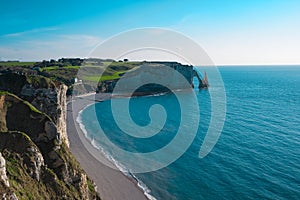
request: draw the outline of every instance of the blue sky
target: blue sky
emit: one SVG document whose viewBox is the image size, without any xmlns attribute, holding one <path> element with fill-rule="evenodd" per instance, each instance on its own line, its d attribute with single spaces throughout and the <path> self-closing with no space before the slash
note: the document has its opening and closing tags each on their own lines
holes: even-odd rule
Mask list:
<svg viewBox="0 0 300 200">
<path fill-rule="evenodd" d="M 300 64 L 300 0 L 256 0 L 246 1 L 238 0 L 160 1 L 101 1 L 97 0 L 75 1 L 44 1 L 36 0 L 28 1 L 2 0 L 0 16 L 0 60 L 36 60 L 65 57 L 84 57 L 100 42 L 120 32 L 136 28 L 151 27 L 158 27 L 170 29 L 181 32 L 194 40 L 203 47 L 216 64 Z"/>
</svg>

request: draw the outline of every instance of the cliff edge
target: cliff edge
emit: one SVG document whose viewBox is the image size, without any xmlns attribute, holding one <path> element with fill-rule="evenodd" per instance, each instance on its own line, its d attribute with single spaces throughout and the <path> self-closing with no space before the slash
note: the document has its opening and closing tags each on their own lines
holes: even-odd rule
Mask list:
<svg viewBox="0 0 300 200">
<path fill-rule="evenodd" d="M 0 89 L 5 91 L 0 92 L 0 198 L 5 199 L 100 199 L 96 191 L 94 183 L 81 168 L 69 150 L 66 129 L 66 87 L 61 84 L 56 84 L 47 78 L 38 76 L 30 77 L 26 75 L 14 74 L 0 75 Z"/>
</svg>

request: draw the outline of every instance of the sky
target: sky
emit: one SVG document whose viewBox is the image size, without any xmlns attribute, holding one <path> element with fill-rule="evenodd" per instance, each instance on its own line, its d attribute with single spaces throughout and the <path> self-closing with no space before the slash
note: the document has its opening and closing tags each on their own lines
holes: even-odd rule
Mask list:
<svg viewBox="0 0 300 200">
<path fill-rule="evenodd" d="M 72 0 L 60 1 L 56 0 L 48 1 L 33 0 L 29 1 L 19 0 L 1 0 L 0 25 L 0 60 L 10 60 L 33 61 L 55 59 L 63 57 L 87 57 L 92 49 L 100 43 L 122 32 L 138 28 L 151 27 L 163 28 L 181 33 L 199 44 L 217 65 L 225 65 L 278 64 L 300 64 L 300 0 L 294 0 L 218 0 L 178 1 L 174 0 L 124 1 L 111 1 L 90 0 L 80 1 Z"/>
</svg>

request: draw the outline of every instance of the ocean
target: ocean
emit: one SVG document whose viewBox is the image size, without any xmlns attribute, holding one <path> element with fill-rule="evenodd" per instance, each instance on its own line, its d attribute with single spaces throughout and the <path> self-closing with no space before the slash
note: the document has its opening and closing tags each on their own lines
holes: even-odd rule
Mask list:
<svg viewBox="0 0 300 200">
<path fill-rule="evenodd" d="M 149 109 L 153 104 L 160 104 L 166 110 L 167 118 L 163 127 L 158 134 L 148 138 L 137 138 L 123 133 L 114 120 L 111 110 L 111 100 L 94 104 L 83 110 L 79 117 L 89 139 L 98 148 L 127 175 L 133 177 L 147 194 L 149 198 L 158 199 L 198 200 L 203 199 L 300 199 L 300 67 L 294 66 L 227 66 L 219 68 L 225 87 L 227 103 L 225 123 L 220 138 L 210 153 L 205 158 L 199 158 L 199 151 L 209 125 L 211 117 L 211 106 L 209 90 L 194 89 L 200 110 L 200 118 L 199 127 L 191 144 L 178 159 L 169 165 L 155 171 L 143 173 L 131 173 L 115 151 L 111 149 L 98 128 L 99 123 L 108 140 L 120 148 L 132 153 L 142 153 L 153 152 L 172 142 L 180 126 L 181 114 L 176 96 L 172 94 L 131 98 L 129 104 L 130 114 L 134 122 L 140 126 L 145 126 L 150 122 Z M 191 118 L 190 122 L 192 127 L 196 112 L 190 109 L 187 116 Z M 121 102 L 126 100 L 121 98 L 117 100 Z M 183 91 L 182 95 L 190 96 Z"/>
</svg>

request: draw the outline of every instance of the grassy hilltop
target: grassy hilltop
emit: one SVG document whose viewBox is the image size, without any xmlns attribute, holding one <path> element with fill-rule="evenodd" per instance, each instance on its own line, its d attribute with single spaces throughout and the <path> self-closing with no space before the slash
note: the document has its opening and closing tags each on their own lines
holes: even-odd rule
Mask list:
<svg viewBox="0 0 300 200">
<path fill-rule="evenodd" d="M 83 83 L 89 84 L 91 83 L 100 85 L 103 81 L 119 79 L 125 72 L 134 68 L 142 64 L 142 62 L 115 61 L 108 59 L 86 59 L 72 58 L 68 59 L 62 58 L 63 59 L 38 62 L 22 62 L 14 61 L 4 62 L 0 62 L 0 73 L 9 71 L 16 72 L 33 75 L 40 75 L 49 78 L 55 82 L 62 82 L 68 86 L 69 88 L 68 94 L 71 94 L 72 90 L 72 86 L 75 82 L 77 75 L 79 69 L 81 68 L 81 75 L 80 79 Z"/>
</svg>

